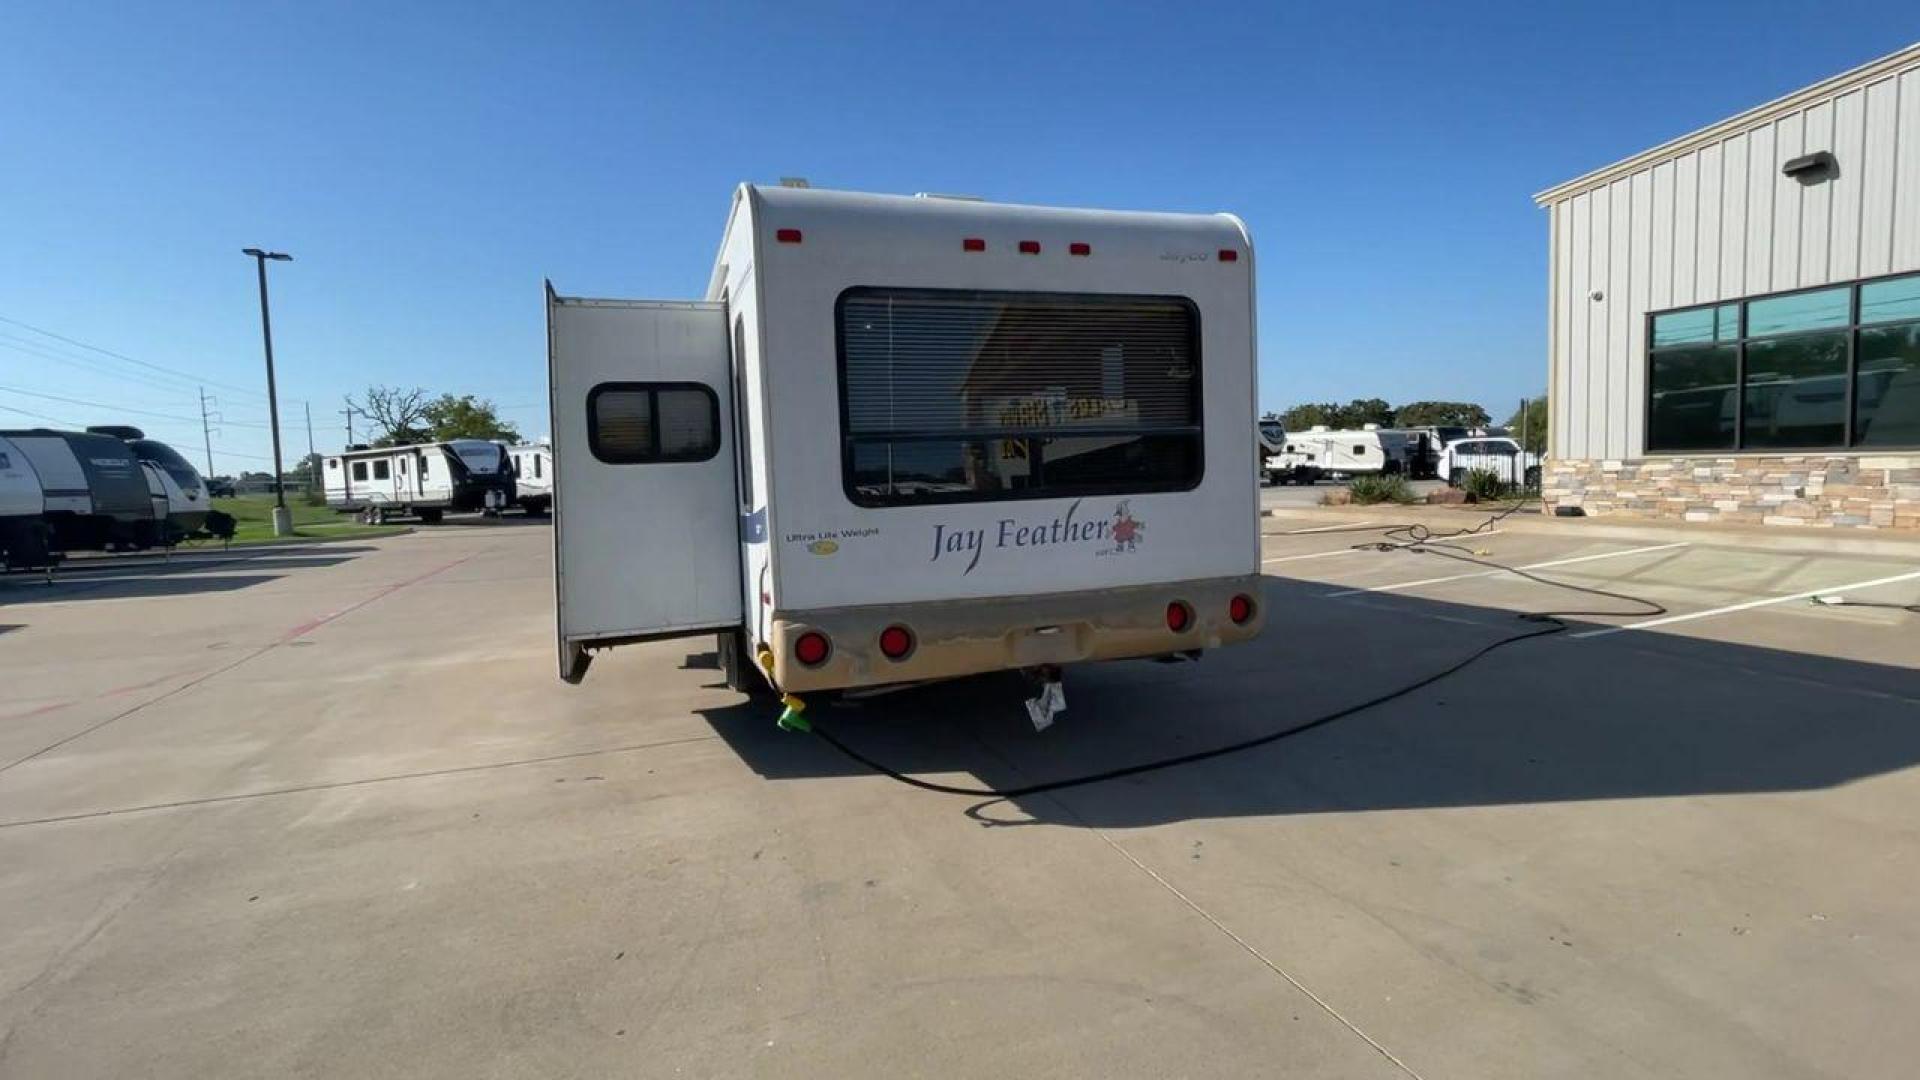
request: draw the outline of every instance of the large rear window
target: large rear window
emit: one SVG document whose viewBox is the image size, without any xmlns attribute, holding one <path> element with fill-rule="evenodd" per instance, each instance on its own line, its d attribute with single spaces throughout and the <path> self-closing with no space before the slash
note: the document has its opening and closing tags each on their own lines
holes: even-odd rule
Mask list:
<svg viewBox="0 0 1920 1080">
<path fill-rule="evenodd" d="M 874 288 L 853 288 L 840 295 L 838 318 L 844 478 L 848 496 L 859 505 L 877 506 L 1183 490 L 1198 485 L 1202 472 L 1201 362 L 1197 310 L 1182 298 Z"/>
</svg>

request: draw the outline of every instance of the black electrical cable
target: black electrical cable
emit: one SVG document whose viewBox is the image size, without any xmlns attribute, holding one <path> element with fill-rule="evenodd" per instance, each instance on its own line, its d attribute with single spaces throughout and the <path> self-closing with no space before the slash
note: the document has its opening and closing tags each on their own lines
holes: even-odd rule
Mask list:
<svg viewBox="0 0 1920 1080">
<path fill-rule="evenodd" d="M 1666 607 L 1645 598 L 1544 578 L 1519 568 L 1443 550 L 1438 542 L 1482 532 L 1526 504 L 1522 501 L 1488 518 L 1477 526 L 1436 535 L 1420 524 L 1369 527 L 1404 539 L 1365 546 L 1386 550 L 1412 550 L 1508 572 L 1544 585 L 1639 605 L 1644 611 L 1561 610 L 1521 613 L 1520 620 L 1542 624 L 1536 629 L 1504 638 L 1479 648 L 1453 664 L 1386 693 L 1299 724 L 1226 745 L 1079 776 L 1002 789 L 942 784 L 908 775 L 864 755 L 815 722 L 810 730 L 849 758 L 875 772 L 905 784 L 936 793 L 1000 799 L 1015 798 L 1093 784 L 1166 769 L 1236 753 L 1297 736 L 1424 689 L 1468 667 L 1496 651 L 1521 642 L 1554 635 L 1570 628 L 1562 618 L 1588 616 L 1657 616 L 1667 613 Z"/>
<path fill-rule="evenodd" d="M 1920 613 L 1920 603 L 1904 604 L 1893 602 L 1848 600 L 1850 599 L 1824 600 L 1816 596 L 1810 601 L 1817 606 L 1838 607 L 1861 607 L 1896 610 L 1912 613 Z"/>
</svg>

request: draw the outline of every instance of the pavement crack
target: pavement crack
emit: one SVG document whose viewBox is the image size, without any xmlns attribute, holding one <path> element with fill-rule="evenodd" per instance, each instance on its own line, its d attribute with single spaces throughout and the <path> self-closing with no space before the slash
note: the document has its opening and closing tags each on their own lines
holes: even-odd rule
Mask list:
<svg viewBox="0 0 1920 1080">
<path fill-rule="evenodd" d="M 259 791 L 219 795 L 29 819 L 0 822 L 0 830 L 132 814 L 187 808 L 322 791 L 513 768 L 600 756 L 635 752 L 716 740 L 718 735 L 703 735 L 506 761 L 303 785 Z"/>
<path fill-rule="evenodd" d="M 1144 863 L 1101 829 L 1088 828 L 1112 849 L 1196 914 L 1271 971 L 1310 999 L 1322 1010 L 1407 1075 L 1421 1080 L 1420 1074 L 1327 1001 L 1155 870 Z M 1072 815 L 1072 810 L 1061 805 Z"/>
</svg>

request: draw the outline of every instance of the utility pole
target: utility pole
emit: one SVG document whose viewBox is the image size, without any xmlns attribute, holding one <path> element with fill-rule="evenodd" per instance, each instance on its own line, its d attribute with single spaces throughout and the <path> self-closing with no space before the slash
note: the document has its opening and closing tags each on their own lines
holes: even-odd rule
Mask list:
<svg viewBox="0 0 1920 1080">
<path fill-rule="evenodd" d="M 280 431 L 278 421 L 277 401 L 265 262 L 270 259 L 277 261 L 291 261 L 291 256 L 284 253 L 266 251 L 258 248 L 246 248 L 242 253 L 256 259 L 261 310 L 274 464 L 274 487 L 276 503 L 273 515 L 274 535 L 279 536 L 291 535 L 292 531 L 291 516 L 285 505 Z"/>
<path fill-rule="evenodd" d="M 319 484 L 318 467 L 313 441 L 310 402 L 303 401 L 303 408 L 305 419 L 308 447 L 307 465 L 308 469 L 307 492 L 310 498 L 318 488 Z"/>
<path fill-rule="evenodd" d="M 346 427 L 346 445 L 350 447 L 354 442 L 353 437 L 352 418 L 356 413 L 360 411 L 350 405 L 349 407 L 338 411 L 345 417 Z"/>
<path fill-rule="evenodd" d="M 209 399 L 205 393 L 203 386 L 199 390 L 200 404 L 203 426 L 203 437 L 205 448 L 207 468 L 207 477 L 210 481 L 215 472 L 211 450 L 209 416 L 208 408 Z"/>
</svg>

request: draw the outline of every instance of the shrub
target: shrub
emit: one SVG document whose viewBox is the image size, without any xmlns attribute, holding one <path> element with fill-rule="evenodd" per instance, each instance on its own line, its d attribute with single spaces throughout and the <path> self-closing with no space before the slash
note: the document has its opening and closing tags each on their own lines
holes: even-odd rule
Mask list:
<svg viewBox="0 0 1920 1080">
<path fill-rule="evenodd" d="M 1498 500 L 1504 493 L 1509 485 L 1494 469 L 1475 468 L 1468 473 L 1462 486 L 1469 496 L 1478 501 Z"/>
<path fill-rule="evenodd" d="M 1388 502 L 1406 504 L 1415 502 L 1416 498 L 1409 484 L 1402 475 L 1359 475 L 1350 482 L 1348 489 L 1353 503 L 1367 505 Z"/>
</svg>

